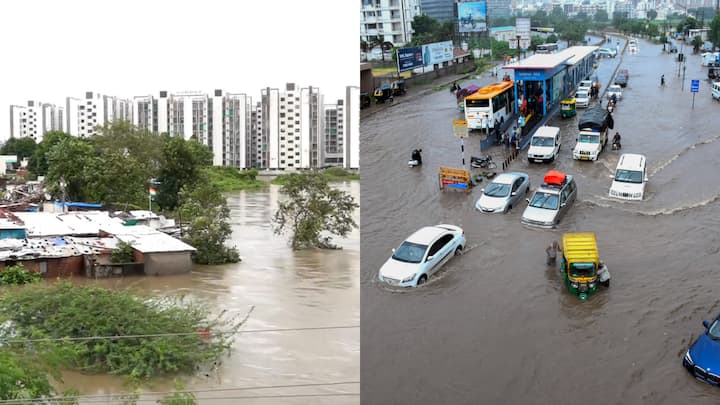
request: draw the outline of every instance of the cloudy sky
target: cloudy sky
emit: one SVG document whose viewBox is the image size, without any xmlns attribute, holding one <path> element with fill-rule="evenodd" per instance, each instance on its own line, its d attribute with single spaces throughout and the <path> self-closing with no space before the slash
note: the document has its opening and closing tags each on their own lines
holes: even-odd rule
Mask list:
<svg viewBox="0 0 720 405">
<path fill-rule="evenodd" d="M 284 88 L 285 83 L 294 82 L 303 87 L 310 86 L 319 87 L 327 102 L 341 98 L 347 85 L 359 86 L 358 53 L 359 22 L 358 3 L 354 1 L 320 0 L 284 0 L 262 1 L 214 0 L 193 1 L 179 0 L 129 0 L 117 1 L 67 0 L 33 0 L 0 2 L 0 42 L 3 62 L 0 66 L 0 140 L 9 137 L 9 105 L 27 105 L 27 99 L 63 105 L 67 96 L 83 97 L 86 91 L 129 98 L 139 95 L 156 95 L 160 90 L 177 91 L 199 90 L 209 93 L 215 89 L 247 94 L 259 100 L 261 87 Z"/>
</svg>

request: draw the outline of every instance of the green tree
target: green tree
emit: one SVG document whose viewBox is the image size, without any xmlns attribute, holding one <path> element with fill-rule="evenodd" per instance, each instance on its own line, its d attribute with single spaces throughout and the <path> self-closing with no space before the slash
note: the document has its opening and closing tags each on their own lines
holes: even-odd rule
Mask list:
<svg viewBox="0 0 720 405">
<path fill-rule="evenodd" d="M 0 348 L 0 387 L 0 399 L 5 400 L 14 400 L 32 398 L 36 398 L 53 395 L 53 390 L 47 375 L 47 370 L 38 366 L 38 362 L 33 359 L 23 358 L 17 351 L 4 348 Z"/>
<path fill-rule="evenodd" d="M 64 188 L 66 200 L 73 201 L 85 201 L 89 195 L 87 185 L 91 183 L 92 168 L 98 167 L 93 146 L 86 140 L 71 137 L 62 139 L 50 149 L 46 156 L 48 166 L 47 181 L 50 191 L 57 195 L 63 193 L 62 181 L 66 184 Z"/>
<path fill-rule="evenodd" d="M 650 38 L 654 38 L 659 36 L 660 34 L 659 29 L 657 24 L 652 24 L 652 23 L 648 25 L 648 27 L 646 33 Z"/>
<path fill-rule="evenodd" d="M 693 45 L 693 50 L 695 53 L 699 52 L 701 45 L 702 47 L 703 42 L 700 36 L 694 36 L 691 42 L 692 47 Z"/>
<path fill-rule="evenodd" d="M 37 146 L 30 161 L 29 166 L 30 171 L 37 175 L 46 175 L 48 170 L 47 155 L 51 148 L 64 139 L 68 139 L 72 138 L 71 135 L 58 131 L 52 131 L 45 134 L 42 140 Z"/>
<path fill-rule="evenodd" d="M 186 218 L 189 226 L 187 232 L 183 235 L 183 239 L 198 250 L 193 254 L 193 259 L 196 263 L 205 264 L 213 264 L 234 263 L 240 260 L 238 250 L 234 247 L 226 247 L 225 242 L 233 234 L 229 222 L 229 215 L 230 211 L 223 196 L 218 188 L 208 181 L 201 181 L 190 187 L 183 187 L 181 194 L 181 205 L 179 211 L 182 218 Z"/>
<path fill-rule="evenodd" d="M 321 174 L 317 172 L 290 174 L 280 190 L 288 199 L 281 201 L 273 219 L 274 230 L 276 234 L 280 234 L 289 229 L 292 235 L 291 240 L 292 249 L 298 249 L 310 247 L 324 247 L 325 243 L 320 238 L 320 232 L 325 231 L 344 237 L 357 225 L 353 218 L 354 211 L 358 206 L 353 197 L 344 191 L 331 188 Z"/>
<path fill-rule="evenodd" d="M 414 35 L 425 36 L 433 36 L 438 29 L 439 22 L 435 19 L 426 15 L 425 13 L 421 15 L 416 15 L 413 19 L 411 23 Z"/>
<path fill-rule="evenodd" d="M 551 19 L 555 22 L 556 21 L 565 20 L 566 16 L 564 12 L 562 7 L 558 5 L 554 5 L 550 15 Z"/>
<path fill-rule="evenodd" d="M 37 147 L 37 145 L 34 139 L 27 137 L 21 138 L 10 138 L 0 149 L 0 154 L 5 155 L 17 155 L 18 162 L 26 158 L 31 158 L 33 155 Z"/>
<path fill-rule="evenodd" d="M 490 22 L 492 27 L 497 27 L 514 25 L 514 20 L 509 17 L 496 17 L 489 21 Z"/>
<path fill-rule="evenodd" d="M 554 43 L 558 42 L 558 38 L 555 34 L 551 34 L 545 39 L 545 43 Z"/>
<path fill-rule="evenodd" d="M 161 183 L 158 187 L 157 201 L 162 209 L 173 210 L 178 206 L 178 194 L 183 187 L 194 185 L 201 177 L 202 168 L 212 163 L 212 154 L 207 147 L 193 140 L 185 140 L 179 137 L 166 137 L 160 158 L 158 179 Z"/>
<path fill-rule="evenodd" d="M 647 18 L 652 21 L 656 19 L 658 14 L 656 10 L 652 10 L 652 9 L 647 11 Z"/>
<path fill-rule="evenodd" d="M 594 18 L 596 22 L 603 23 L 607 22 L 609 17 L 607 11 L 603 9 L 601 9 L 596 11 Z"/>
<path fill-rule="evenodd" d="M 116 247 L 116 248 L 111 251 L 111 263 L 132 263 L 135 261 L 134 254 L 134 250 L 131 244 L 121 241 L 120 241 Z"/>
<path fill-rule="evenodd" d="M 710 27 L 709 40 L 712 41 L 714 46 L 720 46 L 720 14 L 717 14 L 710 23 L 709 26 Z"/>
<path fill-rule="evenodd" d="M 549 19 L 546 11 L 542 10 L 538 10 L 531 18 L 531 25 L 534 27 L 547 27 L 549 24 Z"/>
<path fill-rule="evenodd" d="M 0 271 L 0 285 L 17 285 L 30 284 L 39 282 L 42 278 L 39 273 L 26 269 L 22 264 L 7 267 Z"/>
</svg>

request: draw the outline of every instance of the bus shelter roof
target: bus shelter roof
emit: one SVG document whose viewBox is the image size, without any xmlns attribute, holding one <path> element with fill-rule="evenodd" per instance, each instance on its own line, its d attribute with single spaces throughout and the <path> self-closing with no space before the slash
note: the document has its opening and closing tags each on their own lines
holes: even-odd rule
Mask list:
<svg viewBox="0 0 720 405">
<path fill-rule="evenodd" d="M 503 66 L 504 69 L 531 69 L 538 70 L 553 69 L 562 64 L 566 64 L 573 65 L 584 58 L 591 53 L 595 51 L 598 47 L 594 46 L 574 46 L 557 52 L 549 54 L 535 54 L 523 60 Z"/>
</svg>

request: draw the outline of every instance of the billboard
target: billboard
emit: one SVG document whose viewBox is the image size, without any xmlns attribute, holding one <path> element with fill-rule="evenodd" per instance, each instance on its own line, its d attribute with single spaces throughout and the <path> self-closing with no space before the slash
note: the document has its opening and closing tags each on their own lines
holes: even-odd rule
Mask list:
<svg viewBox="0 0 720 405">
<path fill-rule="evenodd" d="M 477 32 L 487 31 L 487 13 L 486 2 L 462 2 L 457 4 L 458 10 L 458 29 L 459 33 Z"/>
<path fill-rule="evenodd" d="M 516 35 L 518 35 L 524 39 L 530 39 L 531 23 L 531 19 L 526 17 L 516 17 Z"/>
<path fill-rule="evenodd" d="M 452 60 L 453 56 L 453 45 L 451 40 L 442 42 L 427 44 L 422 46 L 423 60 L 425 66 L 430 66 L 436 64 L 438 64 Z"/>
<path fill-rule="evenodd" d="M 419 46 L 417 47 L 401 48 L 397 50 L 398 72 L 403 72 L 415 69 L 424 66 L 423 55 L 423 48 Z"/>
</svg>

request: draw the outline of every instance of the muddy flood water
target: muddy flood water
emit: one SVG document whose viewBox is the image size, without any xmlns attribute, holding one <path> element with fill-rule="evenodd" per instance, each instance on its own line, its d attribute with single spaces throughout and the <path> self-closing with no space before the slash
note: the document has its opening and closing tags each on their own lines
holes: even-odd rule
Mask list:
<svg viewBox="0 0 720 405">
<path fill-rule="evenodd" d="M 549 169 L 559 169 L 575 176 L 579 197 L 556 230 L 535 230 L 519 224 L 526 202 L 505 214 L 482 214 L 474 209 L 482 185 L 468 194 L 438 190 L 438 166 L 460 167 L 460 141 L 452 135 L 452 119 L 463 119 L 447 89 L 405 102 L 370 116 L 361 123 L 363 165 L 361 247 L 362 356 L 361 389 L 363 404 L 564 404 L 581 402 L 595 404 L 715 404 L 720 402 L 720 391 L 693 378 L 682 366 L 682 356 L 703 328 L 701 321 L 715 318 L 720 310 L 720 158 L 720 104 L 711 99 L 707 68 L 700 67 L 700 57 L 684 47 L 688 58 L 684 91 L 673 56 L 662 52 L 662 47 L 640 40 L 639 53 L 600 61 L 599 72 L 604 83 L 618 65 L 630 71 L 629 83 L 615 113 L 615 128 L 623 137 L 621 152 L 647 155 L 649 180 L 644 201 L 626 203 L 607 198 L 612 175 L 620 154 L 608 147 L 597 162 L 572 161 L 571 153 L 577 131 L 577 118 L 553 118 L 549 125 L 561 127 L 562 147 L 557 161 L 548 164 L 528 163 L 525 149 L 509 170 L 529 173 L 533 191 Z M 465 254 L 449 261 L 440 273 L 421 287 L 396 291 L 377 282 L 378 269 L 404 239 L 420 227 L 441 223 L 461 225 L 468 241 Z M 612 285 L 582 302 L 564 288 L 558 268 L 545 265 L 545 247 L 566 232 L 596 232 L 600 254 L 612 273 Z M 423 167 L 411 169 L 406 164 L 413 148 L 423 148 Z M 466 140 L 466 157 L 479 154 L 478 134 Z M 690 79 L 700 79 L 700 90 L 691 109 Z M 665 74 L 668 86 L 660 88 L 660 75 Z M 502 157 L 501 146 L 488 152 Z"/>
<path fill-rule="evenodd" d="M 228 195 L 234 241 L 244 261 L 238 264 L 219 266 L 197 266 L 189 276 L 144 277 L 82 282 L 117 288 L 130 287 L 140 292 L 157 296 L 184 294 L 201 300 L 217 311 L 226 310 L 233 314 L 244 314 L 254 305 L 254 309 L 243 330 L 277 329 L 359 325 L 359 231 L 355 230 L 347 239 L 335 239 L 343 250 L 318 250 L 294 252 L 288 247 L 286 237 L 274 236 L 269 221 L 277 208 L 280 187 L 272 185 L 267 190 L 238 192 Z M 203 370 L 191 378 L 184 379 L 187 389 L 219 389 L 196 394 L 200 404 L 358 404 L 359 396 L 342 394 L 359 392 L 359 328 L 238 334 L 230 356 L 224 359 L 217 370 Z M 67 386 L 76 387 L 85 395 L 127 392 L 122 379 L 109 376 L 89 376 L 76 373 L 64 373 Z M 243 387 L 335 383 L 355 383 L 305 387 L 244 390 L 229 390 L 234 387 Z M 359 185 L 357 181 L 336 184 L 359 201 Z M 158 381 L 144 391 L 164 391 L 174 389 L 171 381 Z M 158 396 L 141 396 L 141 403 L 153 403 Z M 93 398 L 95 404 L 108 398 Z M 354 218 L 359 225 L 359 211 Z"/>
</svg>

